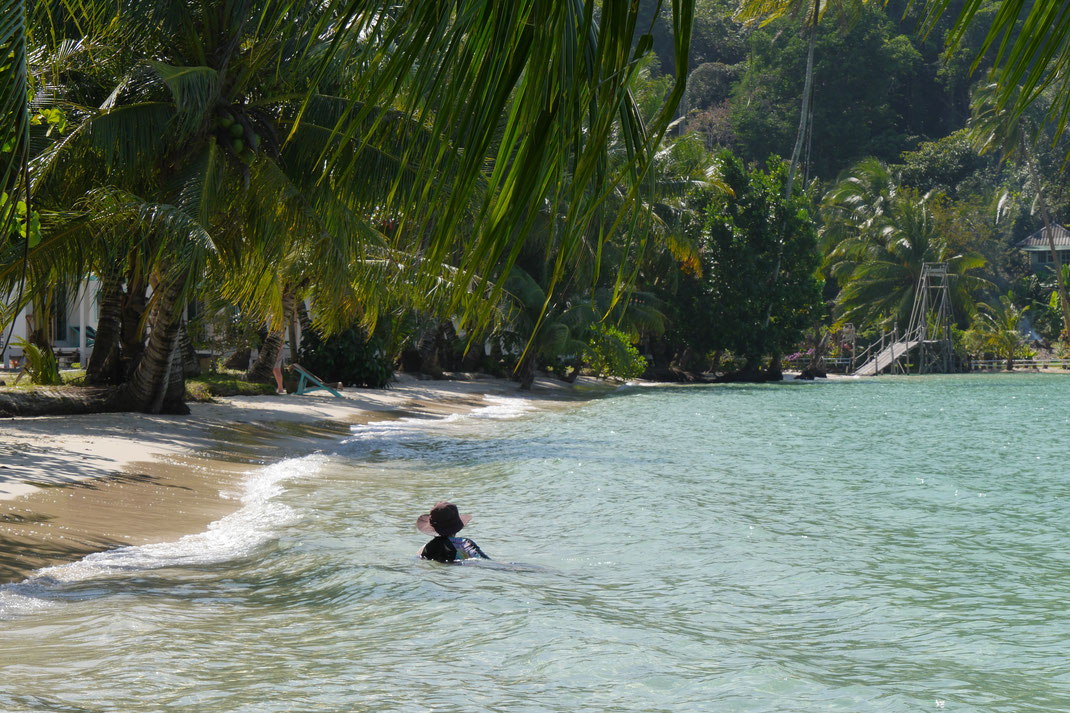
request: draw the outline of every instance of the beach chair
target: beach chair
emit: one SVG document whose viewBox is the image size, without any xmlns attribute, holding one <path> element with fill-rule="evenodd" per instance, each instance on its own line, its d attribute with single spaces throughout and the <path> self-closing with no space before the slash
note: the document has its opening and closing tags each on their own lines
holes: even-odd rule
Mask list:
<svg viewBox="0 0 1070 713">
<path fill-rule="evenodd" d="M 321 389 L 326 390 L 338 398 L 345 398 L 337 390 L 327 385 L 320 379 L 299 365 L 295 363 L 288 366 L 291 371 L 295 372 L 300 376 L 296 394 L 301 395 Z"/>
</svg>

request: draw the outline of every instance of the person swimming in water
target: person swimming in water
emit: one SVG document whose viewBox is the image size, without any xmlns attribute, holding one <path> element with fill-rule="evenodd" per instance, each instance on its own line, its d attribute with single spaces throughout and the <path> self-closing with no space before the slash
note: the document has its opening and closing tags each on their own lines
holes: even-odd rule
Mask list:
<svg viewBox="0 0 1070 713">
<path fill-rule="evenodd" d="M 420 553 L 421 558 L 442 562 L 450 562 L 471 559 L 490 559 L 472 539 L 456 537 L 457 533 L 471 520 L 471 514 L 460 514 L 456 505 L 448 502 L 438 502 L 429 513 L 421 515 L 417 521 L 417 529 L 425 534 L 434 535 L 433 539 L 424 546 Z"/>
</svg>

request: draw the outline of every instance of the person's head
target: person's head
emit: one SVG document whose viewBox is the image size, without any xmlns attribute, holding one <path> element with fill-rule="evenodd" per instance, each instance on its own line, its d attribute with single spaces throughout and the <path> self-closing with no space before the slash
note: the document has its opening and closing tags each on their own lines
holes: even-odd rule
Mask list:
<svg viewBox="0 0 1070 713">
<path fill-rule="evenodd" d="M 436 503 L 429 513 L 421 515 L 417 521 L 417 528 L 426 534 L 450 537 L 456 534 L 471 520 L 471 514 L 460 514 L 456 505 L 445 501 Z"/>
</svg>

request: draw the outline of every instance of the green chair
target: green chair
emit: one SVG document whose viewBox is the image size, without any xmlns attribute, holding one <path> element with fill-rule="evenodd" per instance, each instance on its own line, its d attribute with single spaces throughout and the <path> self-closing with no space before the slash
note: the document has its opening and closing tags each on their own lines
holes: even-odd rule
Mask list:
<svg viewBox="0 0 1070 713">
<path fill-rule="evenodd" d="M 302 395 L 314 391 L 322 389 L 326 390 L 338 398 L 345 398 L 337 390 L 327 385 L 320 379 L 299 365 L 295 363 L 287 367 L 291 370 L 299 374 L 299 381 L 296 393 Z"/>
</svg>

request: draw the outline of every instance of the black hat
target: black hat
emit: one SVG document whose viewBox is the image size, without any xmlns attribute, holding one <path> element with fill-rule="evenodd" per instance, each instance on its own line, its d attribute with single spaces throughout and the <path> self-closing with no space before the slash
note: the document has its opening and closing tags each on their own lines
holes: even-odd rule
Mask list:
<svg viewBox="0 0 1070 713">
<path fill-rule="evenodd" d="M 470 520 L 472 516 L 468 514 L 460 514 L 456 505 L 444 501 L 438 503 L 431 509 L 430 513 L 421 515 L 417 521 L 417 527 L 420 531 L 430 535 L 453 536 L 463 528 Z"/>
</svg>

